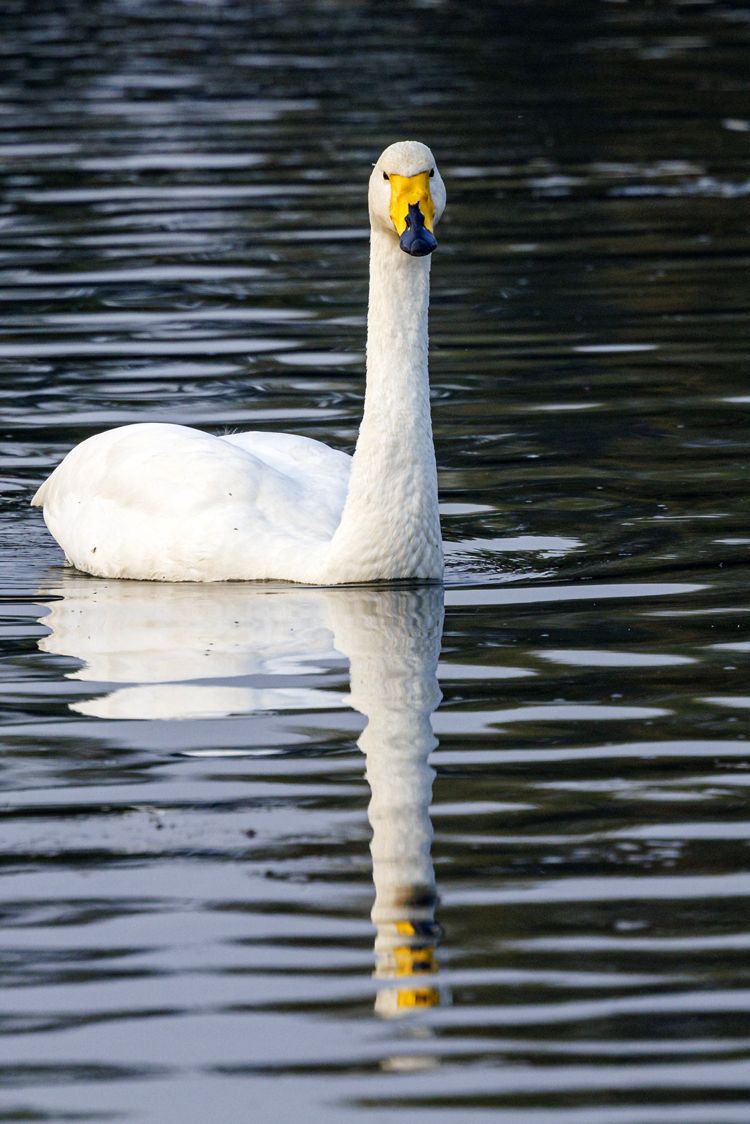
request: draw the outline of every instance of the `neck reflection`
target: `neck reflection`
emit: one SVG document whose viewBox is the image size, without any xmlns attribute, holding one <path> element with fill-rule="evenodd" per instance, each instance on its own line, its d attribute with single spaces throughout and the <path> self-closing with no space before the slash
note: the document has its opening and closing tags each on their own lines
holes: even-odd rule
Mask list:
<svg viewBox="0 0 750 1124">
<path fill-rule="evenodd" d="M 350 659 L 351 705 L 369 719 L 358 744 L 367 758 L 366 775 L 372 791 L 368 814 L 372 830 L 371 848 L 375 899 L 371 915 L 375 928 L 376 979 L 393 979 L 394 986 L 380 990 L 376 1000 L 377 1013 L 389 1017 L 439 1003 L 441 997 L 433 979 L 438 969 L 436 951 L 440 930 L 435 920 L 437 893 L 431 850 L 433 834 L 429 813 L 434 773 L 427 760 L 436 743 L 430 719 L 441 698 L 436 675 L 442 634 L 443 614 L 443 587 L 427 586 L 421 588 L 360 591 L 356 607 L 337 601 L 334 622 L 336 645 Z"/>
</svg>

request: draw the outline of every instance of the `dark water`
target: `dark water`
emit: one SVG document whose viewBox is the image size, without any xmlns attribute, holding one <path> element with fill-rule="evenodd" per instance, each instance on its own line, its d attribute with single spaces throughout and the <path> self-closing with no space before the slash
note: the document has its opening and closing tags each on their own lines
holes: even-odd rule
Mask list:
<svg viewBox="0 0 750 1124">
<path fill-rule="evenodd" d="M 739 1124 L 750 1119 L 748 544 L 750 173 L 750 8 L 737 3 L 233 3 L 166 0 L 4 0 L 0 22 L 0 267 L 4 614 L 1 909 L 0 1120 L 493 1120 L 503 1124 Z M 209 427 L 288 428 L 352 449 L 361 410 L 369 164 L 387 143 L 407 135 L 432 144 L 449 189 L 449 206 L 433 268 L 432 379 L 448 570 L 445 590 L 158 586 L 97 581 L 67 571 L 28 499 L 72 443 L 109 425 L 152 418 Z"/>
</svg>

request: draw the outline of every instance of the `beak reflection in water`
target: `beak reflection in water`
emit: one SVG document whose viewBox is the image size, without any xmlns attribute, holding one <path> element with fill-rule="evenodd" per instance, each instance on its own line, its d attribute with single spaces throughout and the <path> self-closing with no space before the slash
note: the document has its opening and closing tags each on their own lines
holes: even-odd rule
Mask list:
<svg viewBox="0 0 750 1124">
<path fill-rule="evenodd" d="M 67 574 L 53 591 L 63 595 L 40 621 L 52 631 L 38 642 L 43 651 L 75 658 L 83 665 L 67 673 L 68 679 L 96 683 L 99 693 L 69 704 L 73 711 L 102 719 L 169 720 L 354 708 L 368 719 L 358 743 L 364 754 L 371 797 L 368 811 L 375 897 L 371 915 L 375 929 L 375 978 L 381 982 L 374 1008 L 383 1017 L 399 1016 L 441 1002 L 436 951 L 441 929 L 435 920 L 437 896 L 431 849 L 433 835 L 429 812 L 434 774 L 427 760 L 436 743 L 430 719 L 441 698 L 436 675 L 442 635 L 443 590 L 440 586 L 388 589 L 347 588 L 305 589 L 283 586 L 249 588 L 239 583 L 162 585 L 156 594 L 152 583 L 106 581 Z M 248 676 L 308 678 L 313 684 L 322 664 L 341 656 L 349 658 L 351 695 L 345 696 L 314 686 L 247 686 Z"/>
</svg>

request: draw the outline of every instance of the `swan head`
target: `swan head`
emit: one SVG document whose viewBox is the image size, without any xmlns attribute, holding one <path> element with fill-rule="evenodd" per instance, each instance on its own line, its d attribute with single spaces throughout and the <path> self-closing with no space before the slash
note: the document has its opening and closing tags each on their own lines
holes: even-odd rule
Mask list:
<svg viewBox="0 0 750 1124">
<path fill-rule="evenodd" d="M 419 257 L 431 254 L 438 245 L 433 231 L 445 208 L 446 190 L 431 150 L 420 141 L 398 141 L 385 149 L 375 164 L 370 178 L 369 195 L 370 220 L 373 228 L 388 232 L 398 239 L 400 248 L 409 255 Z"/>
</svg>

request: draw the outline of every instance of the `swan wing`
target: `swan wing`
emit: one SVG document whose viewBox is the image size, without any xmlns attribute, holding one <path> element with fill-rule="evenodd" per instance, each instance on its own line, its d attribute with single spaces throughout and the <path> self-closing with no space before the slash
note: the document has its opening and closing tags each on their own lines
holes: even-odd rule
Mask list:
<svg viewBox="0 0 750 1124">
<path fill-rule="evenodd" d="M 315 493 L 318 515 L 330 529 L 327 533 L 327 537 L 333 534 L 340 520 L 348 488 L 352 459 L 348 454 L 331 448 L 319 441 L 299 435 L 260 431 L 249 431 L 223 435 L 221 439 L 248 453 L 273 469 L 292 479 L 307 481 L 307 486 Z"/>
<path fill-rule="evenodd" d="M 46 523 L 71 562 L 79 569 L 99 576 L 201 581 L 276 577 L 303 580 L 304 561 L 327 544 L 338 525 L 345 500 L 350 460 L 344 453 L 327 457 L 320 443 L 287 435 L 257 434 L 216 437 L 191 428 L 166 424 L 143 424 L 122 427 L 90 438 L 72 450 L 39 490 L 32 503 L 43 505 Z"/>
</svg>

